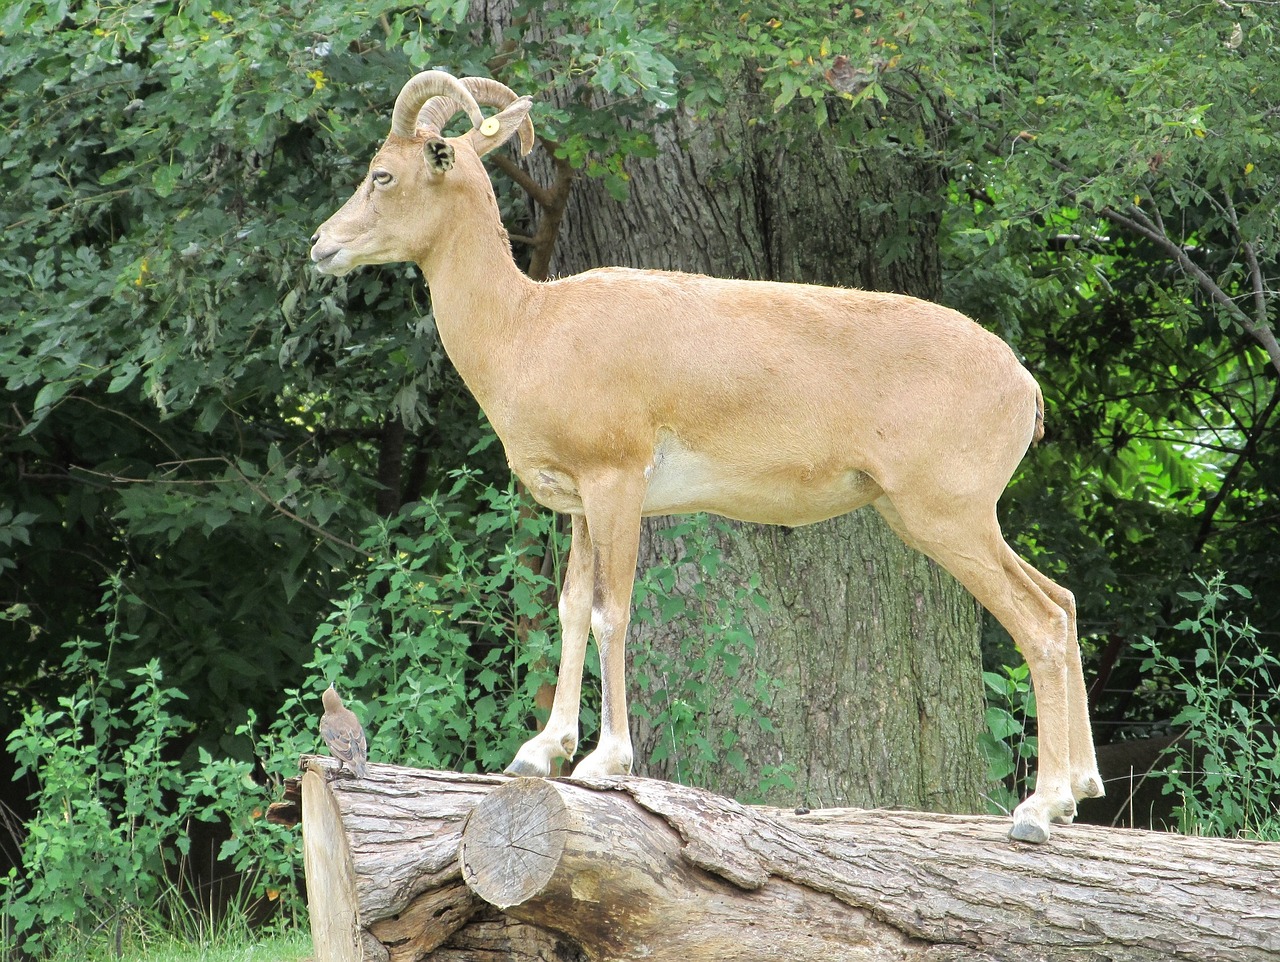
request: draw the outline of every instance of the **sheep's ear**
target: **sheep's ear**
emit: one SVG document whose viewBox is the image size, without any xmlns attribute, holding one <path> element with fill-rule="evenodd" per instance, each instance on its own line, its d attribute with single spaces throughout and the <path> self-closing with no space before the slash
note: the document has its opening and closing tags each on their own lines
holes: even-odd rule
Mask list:
<svg viewBox="0 0 1280 962">
<path fill-rule="evenodd" d="M 518 131 L 519 135 L 521 154 L 527 154 L 533 147 L 534 135 L 532 123 L 527 117 L 532 104 L 532 98 L 525 96 L 517 99 L 502 111 L 485 119 L 480 126 L 469 131 L 466 136 L 478 154 L 482 156 L 502 145 Z"/>
<path fill-rule="evenodd" d="M 423 147 L 424 158 L 429 169 L 436 173 L 442 174 L 450 170 L 454 165 L 455 157 L 454 148 L 442 138 L 437 136 L 433 136 L 428 138 Z"/>
</svg>

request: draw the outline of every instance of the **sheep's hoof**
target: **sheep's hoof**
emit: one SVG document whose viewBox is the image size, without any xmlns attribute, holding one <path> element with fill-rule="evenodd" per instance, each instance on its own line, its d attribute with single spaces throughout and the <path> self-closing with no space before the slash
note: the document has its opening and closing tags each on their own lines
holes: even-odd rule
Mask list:
<svg viewBox="0 0 1280 962">
<path fill-rule="evenodd" d="M 559 759 L 572 758 L 577 744 L 576 732 L 568 732 L 557 739 L 550 731 L 544 730 L 521 746 L 514 759 L 503 772 L 508 775 L 527 777 L 549 777 Z"/>
<path fill-rule="evenodd" d="M 604 778 L 629 775 L 631 771 L 632 757 L 630 745 L 618 746 L 608 746 L 602 743 L 597 749 L 586 756 L 574 769 L 573 778 Z"/>
<path fill-rule="evenodd" d="M 1077 779 L 1073 788 L 1073 793 L 1077 799 L 1101 797 L 1105 794 L 1101 778 L 1096 774 L 1091 774 Z"/>
<path fill-rule="evenodd" d="M 1050 836 L 1048 830 L 1033 821 L 1015 822 L 1008 834 L 1011 840 L 1035 844 L 1040 844 L 1046 842 Z"/>
<path fill-rule="evenodd" d="M 508 766 L 504 770 L 504 774 L 512 776 L 525 777 L 545 777 L 550 773 L 540 770 L 538 766 L 521 760 L 517 758 Z"/>
</svg>

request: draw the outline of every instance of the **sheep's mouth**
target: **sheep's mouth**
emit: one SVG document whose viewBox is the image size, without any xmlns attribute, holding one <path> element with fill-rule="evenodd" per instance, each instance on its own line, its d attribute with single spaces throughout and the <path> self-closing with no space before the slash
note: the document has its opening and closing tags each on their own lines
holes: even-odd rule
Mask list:
<svg viewBox="0 0 1280 962">
<path fill-rule="evenodd" d="M 337 275 L 348 272 L 351 268 L 349 264 L 341 263 L 340 255 L 344 253 L 344 248 L 338 247 L 325 251 L 313 247 L 311 253 L 311 259 L 318 272 Z"/>
</svg>

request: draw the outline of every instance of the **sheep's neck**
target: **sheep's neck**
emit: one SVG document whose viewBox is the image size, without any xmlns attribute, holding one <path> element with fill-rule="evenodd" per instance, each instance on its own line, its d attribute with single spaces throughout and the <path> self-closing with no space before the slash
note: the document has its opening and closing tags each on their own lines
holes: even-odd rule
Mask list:
<svg viewBox="0 0 1280 962">
<path fill-rule="evenodd" d="M 492 220 L 476 218 L 456 224 L 453 230 L 434 244 L 431 251 L 419 262 L 430 290 L 437 329 L 446 352 L 483 409 L 507 370 L 508 350 L 520 318 L 526 316 L 536 284 L 516 266 L 507 235 L 498 220 L 495 207 Z"/>
</svg>

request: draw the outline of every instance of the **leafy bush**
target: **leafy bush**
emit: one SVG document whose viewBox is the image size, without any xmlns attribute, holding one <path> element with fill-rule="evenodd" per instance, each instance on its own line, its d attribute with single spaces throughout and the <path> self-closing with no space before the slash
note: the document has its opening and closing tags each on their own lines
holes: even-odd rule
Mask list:
<svg viewBox="0 0 1280 962">
<path fill-rule="evenodd" d="M 983 671 L 983 677 L 987 692 L 985 719 L 987 730 L 979 735 L 979 744 L 987 764 L 987 777 L 991 786 L 987 801 L 991 814 L 1009 814 L 1022 798 L 1034 789 L 1035 777 L 1029 762 L 1038 755 L 1038 736 L 1027 734 L 1028 720 L 1036 718 L 1036 704 L 1028 666 L 1023 663 L 1016 666 L 1003 666 L 999 672 Z"/>
<path fill-rule="evenodd" d="M 213 758 L 202 748 L 200 770 L 191 777 L 178 759 L 192 727 L 172 709 L 184 693 L 166 685 L 157 661 L 125 671 L 122 679 L 111 660 L 111 648 L 78 639 L 68 643 L 61 670 L 80 681 L 72 693 L 59 699 L 57 711 L 31 707 L 7 740 L 21 776 L 29 773 L 36 781 L 35 816 L 27 822 L 22 849 L 23 875 L 13 869 L 0 883 L 0 893 L 13 930 L 4 934 L 26 953 L 37 953 L 88 932 L 107 932 L 120 942 L 123 931 L 153 926 L 161 916 L 189 928 L 199 902 L 186 887 L 184 864 L 190 848 L 189 827 L 193 820 L 228 823 L 234 835 L 219 857 L 231 859 L 230 868 L 248 873 L 242 909 L 261 899 L 272 901 L 293 889 L 295 838 L 261 817 L 279 787 L 254 780 L 250 763 Z M 106 605 L 112 606 L 121 584 L 116 580 L 107 584 Z M 297 901 L 285 898 L 286 917 L 296 919 Z"/>
<path fill-rule="evenodd" d="M 1184 727 L 1185 735 L 1165 752 L 1169 764 L 1156 775 L 1164 779 L 1164 791 L 1181 799 L 1175 810 L 1180 831 L 1190 834 L 1280 839 L 1280 692 L 1280 660 L 1262 645 L 1255 627 L 1232 612 L 1229 603 L 1253 597 L 1245 587 L 1227 584 L 1222 572 L 1207 580 L 1197 577 L 1198 588 L 1178 593 L 1195 607 L 1195 613 L 1179 622 L 1175 629 L 1200 639 L 1190 669 L 1148 639 L 1142 670 L 1155 686 L 1170 685 L 1185 704 L 1172 720 L 1173 727 Z"/>
<path fill-rule="evenodd" d="M 532 731 L 534 694 L 553 679 L 560 648 L 554 601 L 559 578 L 541 563 L 565 554 L 553 515 L 535 509 L 513 482 L 498 488 L 470 469 L 457 469 L 449 487 L 365 531 L 366 564 L 351 577 L 313 638 L 314 654 L 270 725 L 261 726 L 252 712 L 233 729 L 237 742 L 252 746 L 253 762 L 215 756 L 202 745 L 183 755 L 194 729 L 174 708 L 186 695 L 166 683 L 158 662 L 125 670 L 112 657 L 115 644 L 129 639 L 115 612 L 130 599 L 120 577 L 108 581 L 102 606 L 109 642 L 70 642 L 62 671 L 80 682 L 53 713 L 31 707 L 8 742 L 21 770 L 39 783 L 23 850 L 23 872 L 4 879 L 3 892 L 22 949 L 35 952 L 92 934 L 183 922 L 191 893 L 182 886 L 192 820 L 220 822 L 231 829 L 217 856 L 245 878 L 241 905 L 274 903 L 282 920 L 298 917 L 299 836 L 261 817 L 302 754 L 318 750 L 318 694 L 335 680 L 367 728 L 372 759 L 433 768 L 492 772 L 505 766 Z M 674 562 L 652 568 L 638 590 L 641 620 L 701 625 L 685 646 L 694 671 L 668 672 L 656 651 L 640 652 L 636 681 L 656 710 L 649 720 L 671 736 L 660 749 L 680 756 L 684 777 L 706 777 L 720 765 L 743 766 L 731 740 L 709 739 L 701 723 L 720 689 L 707 679 L 734 678 L 733 713 L 769 724 L 760 707 L 772 680 L 746 677 L 742 664 L 753 643 L 741 620 L 741 605 L 760 602 L 756 583 L 744 584 L 733 603 L 721 602 L 714 611 L 692 611 L 669 590 L 683 567 L 693 565 L 699 577 L 712 575 L 722 560 L 702 518 L 673 529 L 682 546 Z M 597 685 L 588 682 L 582 716 L 584 743 L 598 726 Z M 765 785 L 790 778 L 784 766 L 761 773 Z M 587 671 L 598 679 L 598 665 L 590 660 Z M 674 677 L 691 678 L 668 691 Z"/>
<path fill-rule="evenodd" d="M 511 480 L 503 489 L 484 483 L 474 471 L 457 469 L 451 487 L 420 502 L 400 518 L 374 525 L 363 544 L 370 562 L 348 585 L 314 635 L 315 657 L 305 666 L 312 671 L 284 709 L 308 719 L 316 694 L 331 678 L 357 697 L 352 702 L 368 729 L 371 756 L 428 768 L 495 771 L 504 768 L 528 733 L 533 697 L 542 684 L 554 681 L 560 646 L 545 624 L 554 611 L 555 583 L 539 571 L 547 538 L 558 539 L 551 514 L 533 509 Z"/>
<path fill-rule="evenodd" d="M 287 920 L 300 914 L 298 833 L 267 823 L 263 815 L 303 753 L 317 750 L 317 693 L 336 678 L 370 731 L 372 756 L 430 768 L 501 769 L 525 736 L 534 692 L 557 655 L 545 629 L 522 632 L 518 647 L 515 622 L 546 614 L 542 591 L 553 584 L 522 558 L 553 535 L 551 516 L 531 511 L 511 483 L 504 491 L 479 482 L 474 472 L 458 470 L 452 488 L 425 500 L 399 519 L 378 523 L 366 533 L 367 564 L 348 586 L 316 633 L 309 671 L 265 729 L 251 710 L 233 732 L 238 743 L 252 746 L 253 761 L 216 757 L 201 745 L 184 766 L 184 749 L 194 729 L 173 707 L 187 696 L 166 683 L 158 661 L 130 670 L 113 661 L 114 646 L 130 641 L 118 611 L 134 601 L 119 575 L 107 583 L 101 612 L 107 625 L 107 644 L 78 639 L 68 644 L 62 672 L 79 683 L 54 712 L 32 706 L 8 740 L 20 774 L 33 776 L 38 786 L 22 852 L 23 873 L 10 872 L 3 894 L 19 946 L 32 953 L 87 933 L 151 927 L 159 914 L 181 923 L 188 896 L 182 877 L 192 819 L 223 823 L 231 832 L 218 854 L 228 873 L 244 873 L 243 904 L 276 902 Z"/>
</svg>

